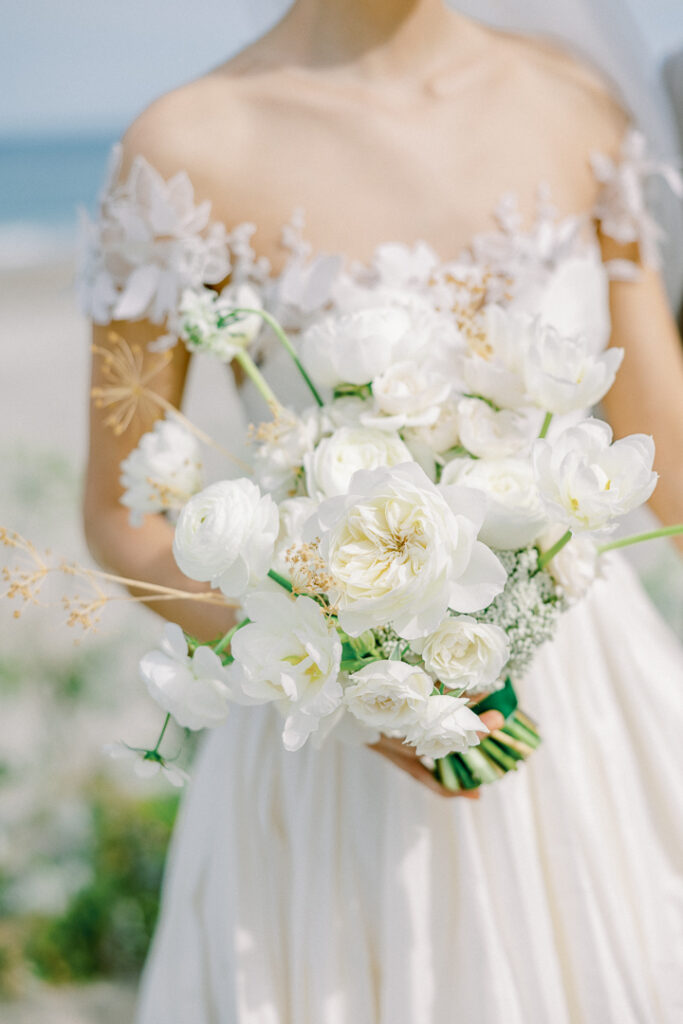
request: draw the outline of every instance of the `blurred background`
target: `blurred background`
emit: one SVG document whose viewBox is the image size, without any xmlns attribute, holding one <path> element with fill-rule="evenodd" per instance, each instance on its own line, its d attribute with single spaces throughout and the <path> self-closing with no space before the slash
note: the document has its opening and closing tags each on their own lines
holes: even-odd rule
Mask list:
<svg viewBox="0 0 683 1024">
<path fill-rule="evenodd" d="M 79 489 L 85 455 L 89 360 L 88 332 L 72 294 L 77 204 L 93 208 L 109 149 L 127 125 L 152 99 L 228 58 L 241 44 L 227 0 L 122 0 L 109 4 L 79 0 L 33 0 L 4 9 L 0 54 L 0 260 L 0 521 L 68 559 L 88 562 L 80 530 Z M 155 740 L 162 714 L 148 701 L 137 679 L 137 658 L 159 634 L 156 620 L 142 609 L 122 606 L 107 614 L 99 632 L 78 646 L 58 611 L 31 607 L 15 622 L 7 601 L 0 608 L 0 1018 L 7 1024 L 118 1022 L 131 1020 L 135 983 L 154 925 L 164 856 L 177 805 L 177 794 L 164 783 L 144 783 L 102 756 L 102 744 L 119 738 L 141 746 Z M 682 0 L 624 0 L 641 24 L 647 43 L 662 65 L 683 50 Z M 645 585 L 664 614 L 683 636 L 683 598 L 680 569 L 670 547 L 662 542 L 638 565 Z M 230 388 L 208 387 L 201 362 L 192 371 L 188 399 L 191 417 L 202 400 L 198 421 L 210 430 L 225 412 Z M 668 81 L 680 83 L 679 116 L 683 122 L 683 61 L 668 66 Z"/>
</svg>

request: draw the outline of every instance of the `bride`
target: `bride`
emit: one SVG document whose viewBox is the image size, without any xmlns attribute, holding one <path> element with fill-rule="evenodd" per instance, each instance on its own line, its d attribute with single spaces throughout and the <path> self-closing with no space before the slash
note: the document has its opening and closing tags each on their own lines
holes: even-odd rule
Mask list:
<svg viewBox="0 0 683 1024">
<path fill-rule="evenodd" d="M 557 639 L 542 649 L 519 687 L 525 708 L 541 723 L 545 743 L 524 769 L 493 784 L 478 801 L 444 800 L 411 749 L 385 740 L 373 750 L 333 741 L 292 754 L 282 750 L 276 716 L 267 708 L 238 709 L 205 740 L 172 845 L 159 926 L 142 987 L 139 1024 L 444 1024 L 506 1020 L 507 1024 L 658 1024 L 681 1019 L 680 948 L 681 881 L 674 869 L 680 854 L 683 784 L 677 770 L 682 653 L 621 559 L 612 555 L 606 577 L 562 619 Z M 552 323 L 625 348 L 625 363 L 604 407 L 617 436 L 637 430 L 655 435 L 660 480 L 651 505 L 664 523 L 683 518 L 681 479 L 683 359 L 662 280 L 655 268 L 652 226 L 636 186 L 649 166 L 623 107 L 599 76 L 560 47 L 487 27 L 435 0 L 298 0 L 281 23 L 231 61 L 154 102 L 127 130 L 91 236 L 82 289 L 98 346 L 106 347 L 112 325 L 153 361 L 178 289 L 192 272 L 216 287 L 228 276 L 251 283 L 292 332 L 315 321 L 331 293 L 342 309 L 344 288 L 331 289 L 329 280 L 353 277 L 410 288 L 427 253 L 445 262 L 468 248 L 527 274 L 528 301 Z M 159 515 L 132 529 L 119 499 L 118 466 L 152 422 L 144 413 L 117 437 L 93 407 L 85 508 L 88 542 L 99 561 L 119 573 L 189 590 L 204 587 L 181 576 L 171 554 L 172 526 Z M 157 609 L 207 640 L 226 631 L 225 611 L 188 602 Z M 174 406 L 181 403 L 189 356 L 180 345 L 154 385 Z M 264 352 L 265 371 L 283 387 L 281 366 Z M 230 19 L 206 29 L 231 37 Z"/>
</svg>

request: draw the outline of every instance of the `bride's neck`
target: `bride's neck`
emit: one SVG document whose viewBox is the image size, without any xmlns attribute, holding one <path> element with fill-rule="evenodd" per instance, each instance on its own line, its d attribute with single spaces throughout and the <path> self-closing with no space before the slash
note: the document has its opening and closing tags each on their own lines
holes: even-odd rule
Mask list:
<svg viewBox="0 0 683 1024">
<path fill-rule="evenodd" d="M 298 0 L 279 28 L 288 50 L 299 63 L 312 67 L 340 67 L 352 65 L 369 77 L 406 74 L 410 69 L 428 70 L 438 65 L 464 31 L 467 21 L 448 8 L 444 0 Z"/>
</svg>

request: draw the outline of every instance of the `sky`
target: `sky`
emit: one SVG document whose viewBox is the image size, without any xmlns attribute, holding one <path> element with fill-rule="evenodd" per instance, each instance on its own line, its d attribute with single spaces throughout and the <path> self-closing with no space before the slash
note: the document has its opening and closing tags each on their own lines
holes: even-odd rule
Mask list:
<svg viewBox="0 0 683 1024">
<path fill-rule="evenodd" d="M 242 37 L 233 12 L 241 0 L 28 0 L 8 4 L 3 12 L 3 30 L 0 45 L 0 137 L 19 134 L 119 132 L 154 98 L 224 60 L 241 47 Z M 641 23 L 652 49 L 660 55 L 683 48 L 683 0 L 625 0 Z"/>
</svg>

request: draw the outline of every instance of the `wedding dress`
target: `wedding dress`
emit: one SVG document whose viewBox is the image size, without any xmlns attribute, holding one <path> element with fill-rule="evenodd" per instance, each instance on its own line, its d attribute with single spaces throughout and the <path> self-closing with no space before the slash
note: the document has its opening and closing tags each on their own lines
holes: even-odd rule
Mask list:
<svg viewBox="0 0 683 1024">
<path fill-rule="evenodd" d="M 555 640 L 541 648 L 529 673 L 516 682 L 522 706 L 539 723 L 545 741 L 524 767 L 483 790 L 480 802 L 440 799 L 366 747 L 347 745 L 332 734 L 320 749 L 283 750 L 279 715 L 271 707 L 234 708 L 224 726 L 206 735 L 181 812 L 169 856 L 160 922 L 143 981 L 139 1024 L 505 1024 L 672 1024 L 682 1019 L 683 883 L 677 872 L 683 847 L 683 775 L 680 764 L 683 657 L 677 641 L 655 612 L 624 559 L 611 554 L 602 580 L 562 618 Z M 625 139 L 622 164 L 594 161 L 602 189 L 596 210 L 559 220 L 541 189 L 536 222 L 525 230 L 510 197 L 498 209 L 498 230 L 477 236 L 453 264 L 440 261 L 426 244 L 382 244 L 365 267 L 309 251 L 298 220 L 283 233 L 290 257 L 277 279 L 253 253 L 248 223 L 230 231 L 211 220 L 209 204 L 195 205 L 192 186 L 185 173 L 166 181 L 140 156 L 122 183 L 114 165 L 97 222 L 84 222 L 87 251 L 81 281 L 84 308 L 98 323 L 145 316 L 160 323 L 175 307 L 182 286 L 221 282 L 230 266 L 233 280 L 249 282 L 293 334 L 328 310 L 438 294 L 454 268 L 474 259 L 506 279 L 511 301 L 569 333 L 584 330 L 599 350 L 609 337 L 608 274 L 633 275 L 635 267 L 602 265 L 594 231 L 598 218 L 607 233 L 627 232 L 649 253 L 653 227 L 637 187 L 647 168 L 639 136 Z M 286 370 L 278 351 L 266 343 L 261 361 L 282 397 Z M 301 398 L 293 382 L 286 399 L 294 406 Z"/>
</svg>

